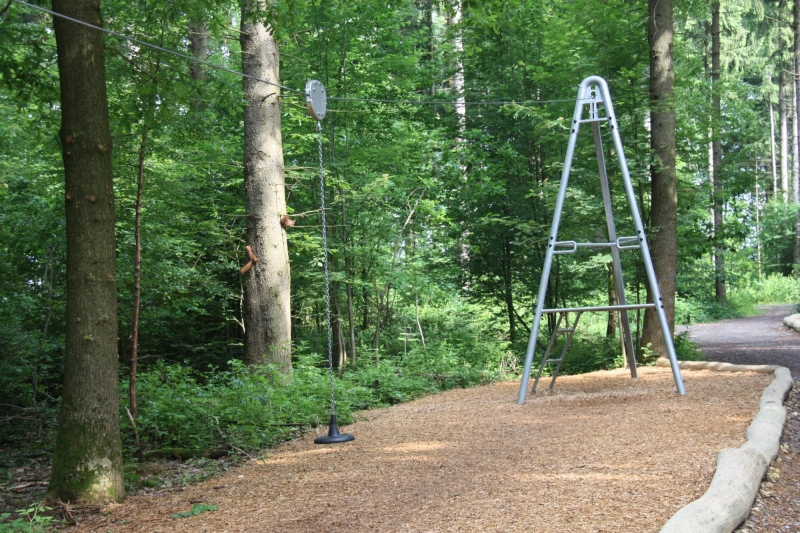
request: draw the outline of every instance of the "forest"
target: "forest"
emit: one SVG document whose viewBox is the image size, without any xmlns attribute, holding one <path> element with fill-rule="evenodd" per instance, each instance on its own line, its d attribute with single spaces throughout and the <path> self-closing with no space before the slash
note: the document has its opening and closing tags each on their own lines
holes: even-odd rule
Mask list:
<svg viewBox="0 0 800 533">
<path fill-rule="evenodd" d="M 145 482 L 131 465 L 147 456 L 199 457 L 213 450 L 250 455 L 329 421 L 329 356 L 340 424 L 357 412 L 445 389 L 518 378 L 531 326 L 578 85 L 588 75 L 607 79 L 630 172 L 671 326 L 750 314 L 761 303 L 800 303 L 800 11 L 797 0 L 509 0 L 300 0 L 233 2 L 222 0 L 55 0 L 51 3 L 8 0 L 0 14 L 0 463 L 12 466 L 22 456 L 54 457 L 48 496 L 66 501 L 118 501 Z M 608 250 L 586 250 L 556 259 L 547 295 L 552 306 L 607 305 L 618 302 Z M 579 137 L 559 235 L 578 241 L 604 240 L 605 221 L 591 134 Z M 562 372 L 576 373 L 624 365 L 617 312 L 584 318 Z M 640 364 L 652 363 L 664 346 L 654 317 L 636 310 L 629 315 Z M 628 303 L 645 302 L 648 297 L 642 260 L 628 254 L 622 264 Z M 632 227 L 618 167 L 608 165 L 619 234 L 629 235 Z M 327 113 L 318 125 L 309 115 L 304 89 L 308 80 L 320 80 L 327 93 Z M 679 358 L 698 357 L 689 339 L 675 337 Z M 552 319 L 542 321 L 541 345 L 555 326 Z M 613 144 L 605 142 L 606 160 L 613 161 Z"/>
</svg>

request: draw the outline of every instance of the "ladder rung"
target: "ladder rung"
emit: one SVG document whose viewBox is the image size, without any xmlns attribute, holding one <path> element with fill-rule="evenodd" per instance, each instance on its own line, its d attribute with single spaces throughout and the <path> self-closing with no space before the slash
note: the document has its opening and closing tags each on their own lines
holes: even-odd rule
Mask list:
<svg viewBox="0 0 800 533">
<path fill-rule="evenodd" d="M 546 363 L 561 362 L 563 361 L 563 358 L 558 358 L 560 359 L 548 359 L 544 362 Z"/>
<path fill-rule="evenodd" d="M 573 333 L 575 332 L 575 328 L 563 329 L 563 328 L 557 330 L 557 333 Z"/>
</svg>

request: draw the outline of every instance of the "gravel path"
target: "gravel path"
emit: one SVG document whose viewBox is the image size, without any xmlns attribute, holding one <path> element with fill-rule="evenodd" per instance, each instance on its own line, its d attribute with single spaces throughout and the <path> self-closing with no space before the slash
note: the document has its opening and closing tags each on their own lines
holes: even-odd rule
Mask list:
<svg viewBox="0 0 800 533">
<path fill-rule="evenodd" d="M 795 380 L 800 379 L 800 333 L 791 330 L 782 324 L 782 319 L 790 314 L 790 306 L 768 306 L 763 308 L 760 316 L 729 320 L 708 324 L 701 324 L 676 328 L 677 333 L 688 330 L 691 340 L 699 345 L 708 360 L 742 364 L 775 364 L 789 368 Z M 765 479 L 748 518 L 736 532 L 749 533 L 800 532 L 800 400 L 799 387 L 795 385 L 785 404 L 788 416 L 781 440 L 781 450 Z"/>
<path fill-rule="evenodd" d="M 679 333 L 688 329 L 692 341 L 698 344 L 709 360 L 727 362 L 737 364 L 772 364 L 784 366 L 790 369 L 795 380 L 800 379 L 800 333 L 791 330 L 783 325 L 782 319 L 791 314 L 789 306 L 785 305 L 763 306 L 761 316 L 727 320 L 715 323 L 678 327 L 675 331 Z"/>
</svg>

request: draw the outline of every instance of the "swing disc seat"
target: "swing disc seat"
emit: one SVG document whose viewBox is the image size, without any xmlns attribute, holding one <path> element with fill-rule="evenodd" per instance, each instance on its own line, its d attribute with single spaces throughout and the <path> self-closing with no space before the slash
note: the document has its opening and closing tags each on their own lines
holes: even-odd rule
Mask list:
<svg viewBox="0 0 800 533">
<path fill-rule="evenodd" d="M 315 444 L 334 444 L 347 442 L 355 440 L 355 437 L 351 434 L 340 434 L 336 420 L 336 415 L 331 415 L 331 419 L 329 428 L 329 432 L 327 436 L 323 436 L 317 437 L 314 441 Z"/>
</svg>

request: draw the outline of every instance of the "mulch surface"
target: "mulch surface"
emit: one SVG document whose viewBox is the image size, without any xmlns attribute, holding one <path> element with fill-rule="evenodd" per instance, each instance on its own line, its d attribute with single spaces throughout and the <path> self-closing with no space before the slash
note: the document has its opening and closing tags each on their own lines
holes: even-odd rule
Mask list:
<svg viewBox="0 0 800 533">
<path fill-rule="evenodd" d="M 704 493 L 711 479 L 718 450 L 743 444 L 747 427 L 757 411 L 759 397 L 773 377 L 767 374 L 683 371 L 688 395 L 677 395 L 669 368 L 643 368 L 635 381 L 623 370 L 559 377 L 554 393 L 538 394 L 521 406 L 515 404 L 518 382 L 506 382 L 465 390 L 455 390 L 384 409 L 366 412 L 358 422 L 341 430 L 355 434 L 355 442 L 329 446 L 313 445 L 314 433 L 271 451 L 263 460 L 253 461 L 218 478 L 179 491 L 135 496 L 87 518 L 74 531 L 155 532 L 179 531 L 295 533 L 329 531 L 368 532 L 655 532 L 680 508 Z M 170 519 L 174 513 L 190 510 L 194 501 L 218 505 L 219 509 L 184 519 Z"/>
</svg>

